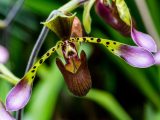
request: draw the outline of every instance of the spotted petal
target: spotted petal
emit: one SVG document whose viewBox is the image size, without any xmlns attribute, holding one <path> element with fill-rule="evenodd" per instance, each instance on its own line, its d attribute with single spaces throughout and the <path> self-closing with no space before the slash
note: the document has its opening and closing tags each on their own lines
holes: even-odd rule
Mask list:
<svg viewBox="0 0 160 120">
<path fill-rule="evenodd" d="M 9 93 L 6 100 L 6 106 L 7 110 L 15 111 L 20 109 L 22 108 L 28 103 L 31 93 L 32 84 L 34 80 L 36 73 L 38 69 L 46 59 L 48 59 L 62 43 L 63 42 L 58 42 L 55 46 L 48 50 L 40 59 L 40 60 L 35 63 L 32 67 L 24 76 L 20 81 Z"/>
<path fill-rule="evenodd" d="M 152 66 L 152 65 L 156 63 L 155 62 L 153 55 L 147 50 L 141 47 L 134 46 L 130 46 L 122 43 L 110 40 L 98 38 L 94 38 L 84 37 L 83 38 L 79 37 L 77 38 L 73 38 L 69 39 L 72 41 L 83 42 L 87 42 L 103 44 L 109 51 L 118 56 L 122 58 L 129 64 L 132 66 L 140 68 L 144 68 Z"/>
<path fill-rule="evenodd" d="M 16 119 L 12 117 L 8 111 L 6 111 L 5 107 L 1 101 L 0 102 L 0 120 L 16 120 Z"/>
<path fill-rule="evenodd" d="M 13 88 L 12 89 L 9 93 L 6 100 L 6 109 L 12 111 L 16 111 L 22 108 L 28 103 L 31 93 L 32 88 L 31 85 L 27 80 L 28 79 L 23 78 L 25 79 L 22 80 Z"/>
<path fill-rule="evenodd" d="M 157 52 L 157 47 L 155 42 L 151 36 L 149 35 L 136 30 L 137 29 L 132 28 L 131 32 L 131 36 L 133 40 L 137 45 L 142 47 L 146 49 L 151 52 Z"/>
</svg>

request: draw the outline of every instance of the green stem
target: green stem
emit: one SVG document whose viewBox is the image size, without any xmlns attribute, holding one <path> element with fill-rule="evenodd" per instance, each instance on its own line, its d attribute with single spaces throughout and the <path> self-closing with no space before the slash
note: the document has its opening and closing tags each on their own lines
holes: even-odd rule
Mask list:
<svg viewBox="0 0 160 120">
<path fill-rule="evenodd" d="M 16 2 L 11 9 L 4 20 L 0 20 L 0 28 L 3 29 L 7 27 L 8 25 L 9 27 L 9 25 L 13 20 L 14 19 L 21 8 L 23 6 L 24 0 L 17 0 Z"/>
<path fill-rule="evenodd" d="M 20 10 L 23 5 L 24 1 L 25 0 L 17 0 L 15 4 L 11 9 L 6 17 L 6 19 L 4 20 L 7 26 L 11 23 L 17 14 Z"/>
</svg>

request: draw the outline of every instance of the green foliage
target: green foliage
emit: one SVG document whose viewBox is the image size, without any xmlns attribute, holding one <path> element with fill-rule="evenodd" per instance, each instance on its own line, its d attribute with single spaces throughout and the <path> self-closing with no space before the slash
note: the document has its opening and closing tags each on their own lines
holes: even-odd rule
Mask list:
<svg viewBox="0 0 160 120">
<path fill-rule="evenodd" d="M 96 120 L 106 119 L 109 120 L 129 120 L 133 119 L 138 120 L 160 120 L 160 70 L 159 66 L 155 66 L 145 69 L 139 69 L 131 67 L 122 60 L 112 55 L 101 45 L 89 45 L 85 43 L 80 49 L 85 49 L 88 59 L 88 63 L 92 78 L 93 84 L 93 88 L 89 93 L 85 99 L 80 99 L 71 95 L 69 92 L 66 92 L 64 81 L 55 63 L 55 55 L 51 58 L 38 70 L 38 74 L 34 83 L 32 97 L 24 112 L 24 120 L 40 120 L 63 119 L 89 119 L 94 115 Z M 41 30 L 42 26 L 40 22 L 44 21 L 52 10 L 57 9 L 67 2 L 67 0 L 58 1 L 48 0 L 26 0 L 22 9 L 5 33 L 6 30 L 1 30 L 0 35 L 0 44 L 4 44 L 10 51 L 10 58 L 6 66 L 17 76 L 20 78 L 24 75 L 25 68 L 32 48 Z M 133 45 L 133 43 L 131 39 L 121 35 L 105 23 L 95 14 L 94 9 L 91 12 L 92 23 L 90 36 L 116 40 L 117 41 Z M 159 1 L 157 0 L 147 0 L 148 7 L 157 32 L 160 34 L 160 30 L 159 23 L 160 17 L 158 5 Z M 134 1 L 126 1 L 139 30 L 146 31 L 146 30 L 139 13 Z M 49 49 L 48 47 L 53 47 L 58 39 L 51 31 L 49 34 L 39 54 L 39 57 Z M 11 87 L 11 84 L 0 78 L 0 97 L 4 102 L 7 93 Z M 0 19 L 5 18 L 10 7 L 11 0 L 0 0 Z M 83 16 L 82 6 L 76 10 L 78 16 Z M 90 112 L 84 113 L 85 109 L 90 110 Z M 90 27 L 88 27 L 88 32 L 90 32 Z M 74 103 L 70 107 L 70 103 Z M 88 108 L 88 104 L 90 104 L 90 108 Z M 81 107 L 81 101 L 83 104 Z"/>
<path fill-rule="evenodd" d="M 123 109 L 113 96 L 111 94 L 104 91 L 97 90 L 93 89 L 92 88 L 86 97 L 87 98 L 94 101 L 98 104 L 99 104 L 112 114 L 113 114 L 114 117 L 119 120 L 131 120 L 131 119 L 128 115 Z"/>
</svg>

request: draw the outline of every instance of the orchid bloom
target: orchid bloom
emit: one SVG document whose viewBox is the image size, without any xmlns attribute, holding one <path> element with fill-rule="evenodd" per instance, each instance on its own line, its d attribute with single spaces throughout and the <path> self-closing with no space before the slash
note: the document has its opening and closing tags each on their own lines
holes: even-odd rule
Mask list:
<svg viewBox="0 0 160 120">
<path fill-rule="evenodd" d="M 157 47 L 155 42 L 151 36 L 147 34 L 141 32 L 137 30 L 136 29 L 133 24 L 131 16 L 128 8 L 124 0 L 97 0 L 96 3 L 96 11 L 100 17 L 102 17 L 103 20 L 115 29 L 119 31 L 122 34 L 127 36 L 131 36 L 131 37 L 135 43 L 137 45 L 144 48 L 145 49 L 151 52 L 157 52 Z"/>
<path fill-rule="evenodd" d="M 88 92 L 92 85 L 92 83 L 90 73 L 87 64 L 86 55 L 84 51 L 81 51 L 80 58 L 78 54 L 78 49 L 80 45 L 82 42 L 102 44 L 105 47 L 112 53 L 123 59 L 129 64 L 132 66 L 142 68 L 148 67 L 152 66 L 155 62 L 153 57 L 151 53 L 147 50 L 142 47 L 134 46 L 127 45 L 122 43 L 106 39 L 101 38 L 87 37 L 82 37 L 82 30 L 80 22 L 76 16 L 75 18 L 75 14 L 60 12 L 62 11 L 57 11 L 54 17 L 47 21 L 42 23 L 43 24 L 58 35 L 59 36 L 61 40 L 57 42 L 57 44 L 46 52 L 32 67 L 24 76 L 20 81 L 9 93 L 6 100 L 6 109 L 8 110 L 15 111 L 20 109 L 24 107 L 28 102 L 31 94 L 32 86 L 36 73 L 40 65 L 56 51 L 60 55 L 64 57 L 66 63 L 64 66 L 64 63 L 58 58 L 56 59 L 56 63 L 62 74 L 70 91 L 75 95 L 78 96 L 85 96 Z"/>
</svg>

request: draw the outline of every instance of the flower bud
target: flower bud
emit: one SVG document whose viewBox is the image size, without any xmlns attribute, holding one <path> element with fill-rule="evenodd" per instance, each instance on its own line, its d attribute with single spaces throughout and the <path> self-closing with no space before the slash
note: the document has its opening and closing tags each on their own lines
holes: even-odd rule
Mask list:
<svg viewBox="0 0 160 120">
<path fill-rule="evenodd" d="M 107 23 L 122 34 L 126 36 L 130 36 L 130 32 L 131 30 L 130 26 L 121 19 L 116 5 L 114 1 L 112 1 L 110 5 L 107 1 L 103 0 L 97 0 L 96 3 L 95 8 L 98 15 Z"/>
</svg>

